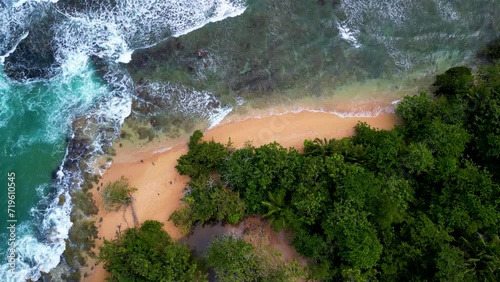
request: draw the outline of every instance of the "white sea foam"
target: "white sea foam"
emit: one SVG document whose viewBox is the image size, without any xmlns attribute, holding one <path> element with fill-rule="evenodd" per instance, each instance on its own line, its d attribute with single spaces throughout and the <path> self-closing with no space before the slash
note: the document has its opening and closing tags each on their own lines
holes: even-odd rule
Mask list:
<svg viewBox="0 0 500 282">
<path fill-rule="evenodd" d="M 165 82 L 153 82 L 145 84 L 145 86 L 149 94 L 157 97 L 161 97 L 165 104 L 165 108 L 161 109 L 175 115 L 194 116 L 208 121 L 210 128 L 216 125 L 221 121 L 232 111 L 232 107 L 229 105 L 224 105 L 211 93 L 207 91 L 199 91 L 188 88 L 182 85 Z"/>
<path fill-rule="evenodd" d="M 219 109 L 210 115 L 208 119 L 209 123 L 209 129 L 214 127 L 220 123 L 232 110 L 232 108 L 230 107 L 225 107 L 220 109 Z"/>
<path fill-rule="evenodd" d="M 168 147 L 165 147 L 154 151 L 153 154 L 157 154 L 166 152 L 172 149 L 174 147 L 172 146 Z"/>
<path fill-rule="evenodd" d="M 385 46 L 393 59 L 396 65 L 405 70 L 412 66 L 411 61 L 406 57 L 401 55 L 402 53 L 398 47 L 396 38 L 386 36 L 385 33 L 388 29 L 397 30 L 411 24 L 414 12 L 419 9 L 419 5 L 418 1 L 407 1 L 385 0 L 380 1 L 362 0 L 345 0 L 341 2 L 341 8 L 347 17 L 343 22 L 338 24 L 339 31 L 344 39 L 354 45 L 358 44 L 356 37 L 358 31 L 363 29 L 368 39 L 374 39 Z"/>
<path fill-rule="evenodd" d="M 126 1 L 117 1 L 117 6 L 107 6 L 103 5 L 92 7 L 88 11 L 76 12 L 62 12 L 67 19 L 56 30 L 57 34 L 56 41 L 59 47 L 58 57 L 63 60 L 68 50 L 77 50 L 89 55 L 96 55 L 100 57 L 123 63 L 130 61 L 133 50 L 151 46 L 164 39 L 169 35 L 179 36 L 201 27 L 210 22 L 220 21 L 225 18 L 240 15 L 246 8 L 245 2 L 240 0 L 235 1 L 223 0 L 202 0 L 194 2 L 189 0 L 172 1 L 156 0 L 147 1 L 141 0 L 130 0 Z"/>
<path fill-rule="evenodd" d="M 337 27 L 340 33 L 341 38 L 345 40 L 355 47 L 356 48 L 362 47 L 361 46 L 361 45 L 356 37 L 359 32 L 359 31 L 348 28 L 343 22 L 337 22 Z"/>
<path fill-rule="evenodd" d="M 17 8 L 22 6 L 23 4 L 31 2 L 32 3 L 48 2 L 52 3 L 56 3 L 59 1 L 57 0 L 20 0 L 18 1 L 13 3 L 12 6 L 12 7 Z"/>
<path fill-rule="evenodd" d="M 173 32 L 173 36 L 177 37 L 191 32 L 195 30 L 200 28 L 209 23 L 220 21 L 230 17 L 235 17 L 240 15 L 244 12 L 246 8 L 245 1 L 234 1 L 222 0 L 213 3 L 213 6 L 208 9 L 207 14 L 209 15 L 206 19 L 199 22 L 190 27 L 187 27 L 182 24 L 177 24 L 172 28 Z"/>
<path fill-rule="evenodd" d="M 19 37 L 19 38 L 14 44 L 9 51 L 8 49 L 7 51 L 4 55 L 0 55 L 0 64 L 3 64 L 6 58 L 15 51 L 19 43 L 26 38 L 29 34 L 29 33 L 27 30 L 26 32 Z"/>
<path fill-rule="evenodd" d="M 65 17 L 60 24 L 52 27 L 55 31 L 56 59 L 61 66 L 52 79 L 28 81 L 18 87 L 24 87 L 24 93 L 32 96 L 25 104 L 23 110 L 34 112 L 45 117 L 46 122 L 39 130 L 37 140 L 27 135 L 21 137 L 16 144 L 20 146 L 29 146 L 35 142 L 59 142 L 70 128 L 73 119 L 84 114 L 90 127 L 86 132 L 94 134 L 91 148 L 96 155 L 101 154 L 104 143 L 108 145 L 118 133 L 125 118 L 130 115 L 133 86 L 129 75 L 117 65 L 109 64 L 104 76 L 108 86 L 100 83 L 89 63 L 89 57 L 95 55 L 107 61 L 129 62 L 134 49 L 152 45 L 168 36 L 185 34 L 208 23 L 241 14 L 246 8 L 245 1 L 211 0 L 190 1 L 138 0 L 117 1 L 117 6 L 96 5 L 84 11 L 59 11 Z M 70 226 L 71 199 L 69 193 L 71 183 L 81 183 L 81 174 L 64 170 L 62 164 L 57 172 L 50 196 L 43 199 L 39 205 L 31 210 L 33 220 L 26 223 L 26 232 L 21 233 L 18 242 L 18 258 L 16 276 L 7 276 L 8 264 L 0 265 L 0 281 L 13 281 L 38 280 L 43 272 L 48 272 L 59 264 Z M 0 39 L 0 52 L 2 60 L 14 51 L 19 42 L 27 36 L 27 29 L 33 18 L 40 9 L 50 9 L 55 0 L 20 0 L 1 10 L 0 34 L 9 36 Z M 222 106 L 211 93 L 178 88 L 182 91 L 178 112 L 195 113 L 208 120 L 211 126 L 215 125 L 232 109 L 228 106 Z M 66 200 L 63 205 L 58 205 L 61 194 Z M 13 82 L 1 82 L 7 90 Z M 2 105 L 2 119 L 8 114 Z M 2 104 L 10 102 L 1 96 Z M 7 99 L 14 99 L 22 97 L 11 96 Z M 212 110 L 204 111 L 209 106 Z M 63 163 L 68 155 L 67 151 Z"/>
<path fill-rule="evenodd" d="M 64 241 L 67 237 L 68 231 L 72 224 L 69 219 L 69 215 L 71 210 L 71 201 L 67 200 L 61 207 L 58 203 L 58 196 L 49 205 L 47 209 L 43 211 L 44 215 L 43 219 L 39 227 L 44 236 L 50 240 L 40 241 L 34 231 L 31 222 L 19 224 L 16 230 L 18 234 L 16 242 L 17 255 L 16 266 L 16 271 L 13 275 L 8 272 L 9 266 L 6 264 L 0 266 L 0 281 L 13 282 L 24 281 L 30 279 L 36 281 L 41 277 L 41 271 L 46 273 L 59 264 L 61 255 L 65 248 L 65 243 Z M 60 193 L 64 195 L 66 199 L 70 199 L 69 193 Z"/>
<path fill-rule="evenodd" d="M 88 70 L 88 64 L 89 58 L 87 55 L 80 52 L 68 52 L 66 56 L 66 62 L 61 66 L 62 74 L 63 79 L 71 79 L 76 76 L 82 76 L 82 72 L 85 72 L 87 75 L 90 74 Z"/>
<path fill-rule="evenodd" d="M 0 128 L 1 128 L 7 125 L 11 118 L 14 114 L 12 109 L 10 105 L 10 99 L 9 95 L 3 94 L 9 92 L 11 88 L 10 84 L 6 78 L 3 74 L 1 68 L 0 69 L 0 93 L 4 95 L 0 95 Z"/>
<path fill-rule="evenodd" d="M 17 46 L 27 35 L 30 23 L 40 17 L 39 13 L 43 13 L 46 5 L 40 4 L 33 4 L 29 3 L 21 7 L 14 7 L 12 3 L 6 2 L 0 2 L 0 64 L 15 50 Z"/>
<path fill-rule="evenodd" d="M 132 51 L 128 50 L 129 51 L 125 51 L 121 54 L 120 55 L 116 61 L 116 62 L 121 63 L 128 63 L 130 62 L 132 58 L 133 50 Z"/>
<path fill-rule="evenodd" d="M 381 114 L 386 113 L 394 113 L 397 105 L 401 100 L 396 100 L 385 106 L 380 106 L 373 109 L 367 110 L 362 109 L 362 108 L 349 111 L 345 111 L 333 110 L 321 108 L 313 108 L 295 107 L 289 110 L 284 111 L 280 112 L 270 112 L 262 115 L 254 116 L 250 116 L 237 121 L 243 121 L 251 119 L 260 119 L 269 117 L 274 116 L 280 116 L 290 114 L 298 114 L 303 112 L 324 113 L 335 115 L 342 118 L 352 118 L 356 117 L 363 118 L 367 118 L 376 117 Z"/>
<path fill-rule="evenodd" d="M 481 5 L 475 5 L 473 0 L 457 1 L 431 0 L 422 1 L 418 0 L 382 0 L 378 1 L 366 0 L 342 0 L 339 8 L 343 13 L 343 24 L 339 31 L 344 34 L 342 28 L 352 30 L 360 30 L 363 36 L 363 41 L 370 42 L 376 51 L 379 44 L 383 46 L 399 70 L 406 71 L 418 66 L 433 64 L 437 61 L 447 61 L 449 65 L 460 63 L 475 55 L 474 51 L 477 47 L 477 43 L 483 40 L 478 36 L 484 35 L 485 30 L 481 27 L 483 19 L 494 18 L 498 4 L 490 1 L 483 1 Z M 460 55 L 455 57 L 456 51 L 460 51 Z"/>
<path fill-rule="evenodd" d="M 449 3 L 441 1 L 435 1 L 435 5 L 436 5 L 439 12 L 441 16 L 449 20 L 451 20 L 455 21 L 459 19 L 459 17 L 458 13 L 453 6 Z"/>
</svg>

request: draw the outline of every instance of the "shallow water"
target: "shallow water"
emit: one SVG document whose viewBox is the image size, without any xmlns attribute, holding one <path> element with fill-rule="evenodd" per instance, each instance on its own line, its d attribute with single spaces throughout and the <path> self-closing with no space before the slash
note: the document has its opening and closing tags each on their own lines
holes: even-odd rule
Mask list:
<svg viewBox="0 0 500 282">
<path fill-rule="evenodd" d="M 70 189 L 77 189 L 81 183 L 81 169 L 61 166 L 67 155 L 67 143 L 74 137 L 72 125 L 75 119 L 83 117 L 86 122 L 78 123 L 89 127 L 82 131 L 91 138 L 89 152 L 96 156 L 103 153 L 103 149 L 119 134 L 121 124 L 130 113 L 133 87 L 129 76 L 117 62 L 126 62 L 134 49 L 146 47 L 159 41 L 172 34 L 181 34 L 200 27 L 209 22 L 236 15 L 244 11 L 245 7 L 240 1 L 216 0 L 205 0 L 194 3 L 190 1 L 89 1 L 24 0 L 18 1 L 0 0 L 0 65 L 17 80 L 9 79 L 4 71 L 0 71 L 0 185 L 7 185 L 6 173 L 12 171 L 16 173 L 16 271 L 14 276 L 8 274 L 6 225 L 11 223 L 1 220 L 0 247 L 0 281 L 12 281 L 37 280 L 43 272 L 47 272 L 59 264 L 71 224 L 69 215 L 71 210 Z M 7 191 L 0 194 L 1 206 L 7 206 Z M 60 194 L 67 200 L 59 206 Z"/>
<path fill-rule="evenodd" d="M 432 0 L 418 1 L 372 0 L 338 1 L 253 0 L 244 14 L 226 21 L 224 25 L 210 25 L 176 40 L 172 40 L 144 52 L 137 52 L 128 68 L 136 82 L 147 80 L 155 81 L 164 80 L 186 84 L 198 90 L 209 90 L 230 102 L 241 96 L 246 97 L 265 96 L 272 92 L 284 95 L 301 93 L 308 96 L 335 95 L 335 90 L 350 84 L 371 80 L 382 80 L 388 92 L 395 84 L 401 89 L 412 88 L 417 80 L 433 75 L 454 65 L 474 62 L 476 53 L 484 44 L 499 34 L 500 28 L 497 5 L 492 1 L 442 1 Z M 207 53 L 201 59 L 195 55 L 202 49 Z"/>
<path fill-rule="evenodd" d="M 363 0 L 325 1 L 295 0 L 207 0 L 190 1 L 140 0 L 115 1 L 72 0 L 0 0 L 0 63 L 6 71 L 14 70 L 17 81 L 8 78 L 4 71 L 0 71 L 0 187 L 7 185 L 6 172 L 16 172 L 17 276 L 6 276 L 8 267 L 4 254 L 0 259 L 0 281 L 35 280 L 58 264 L 71 223 L 69 217 L 71 206 L 69 190 L 79 188 L 82 171 L 61 167 L 68 155 L 67 146 L 74 136 L 73 120 L 83 117 L 88 127 L 83 131 L 91 138 L 89 152 L 97 157 L 119 133 L 122 123 L 132 110 L 132 102 L 136 94 L 133 80 L 146 79 L 144 85 L 153 97 L 161 97 L 169 108 L 155 108 L 153 115 L 164 112 L 188 116 L 193 115 L 214 125 L 229 112 L 234 105 L 256 96 L 263 97 L 269 94 L 313 97 L 343 93 L 349 98 L 361 89 L 357 84 L 381 85 L 379 91 L 368 93 L 367 97 L 380 95 L 389 91 L 415 88 L 418 80 L 450 66 L 472 61 L 477 49 L 500 32 L 498 1 L 447 0 L 403 1 L 390 0 L 378 1 Z M 134 59 L 125 67 L 133 53 L 141 55 L 140 49 L 155 45 L 169 36 L 181 34 L 181 46 L 153 64 L 147 62 L 137 70 Z M 195 53 L 201 48 L 208 50 L 208 55 L 200 60 Z M 5 206 L 7 193 L 1 192 L 0 205 Z M 0 238 L 5 243 L 8 232 L 1 231 Z M 0 253 L 5 254 L 8 245 L 1 243 Z M 67 200 L 59 206 L 59 195 L 64 195 Z M 4 231 L 7 220 L 1 220 L 0 227 Z"/>
</svg>

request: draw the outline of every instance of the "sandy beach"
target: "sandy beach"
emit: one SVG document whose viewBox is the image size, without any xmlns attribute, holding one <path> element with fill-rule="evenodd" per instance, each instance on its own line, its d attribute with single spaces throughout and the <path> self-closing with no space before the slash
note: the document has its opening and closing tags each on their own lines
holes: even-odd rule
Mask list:
<svg viewBox="0 0 500 282">
<path fill-rule="evenodd" d="M 176 172 L 175 167 L 178 158 L 187 152 L 186 140 L 179 139 L 175 145 L 170 141 L 166 141 L 159 146 L 138 148 L 128 147 L 116 148 L 117 154 L 113 159 L 113 164 L 107 169 L 99 183 L 92 191 L 100 210 L 96 221 L 98 225 L 98 238 L 97 245 L 101 244 L 104 238 L 113 239 L 117 231 L 134 226 L 130 209 L 107 213 L 102 207 L 99 189 L 108 183 L 120 179 L 121 175 L 129 179 L 130 184 L 139 189 L 133 195 L 135 199 L 134 204 L 139 223 L 149 219 L 161 221 L 165 224 L 164 229 L 174 238 L 181 238 L 181 233 L 168 219 L 170 214 L 178 208 L 182 197 L 184 188 L 188 178 L 180 175 Z M 230 137 L 235 147 L 241 147 L 248 141 L 257 146 L 276 141 L 286 147 L 294 147 L 301 150 L 304 139 L 325 138 L 340 138 L 353 134 L 353 127 L 359 121 L 366 122 L 373 127 L 381 129 L 391 129 L 397 122 L 396 115 L 389 113 L 382 113 L 375 117 L 343 117 L 330 113 L 306 111 L 267 115 L 262 117 L 230 117 L 217 126 L 205 132 L 205 140 L 213 139 L 219 142 L 226 143 Z M 83 281 L 103 281 L 107 274 L 101 265 L 94 266 L 94 262 L 90 261 L 86 272 L 90 275 Z"/>
</svg>

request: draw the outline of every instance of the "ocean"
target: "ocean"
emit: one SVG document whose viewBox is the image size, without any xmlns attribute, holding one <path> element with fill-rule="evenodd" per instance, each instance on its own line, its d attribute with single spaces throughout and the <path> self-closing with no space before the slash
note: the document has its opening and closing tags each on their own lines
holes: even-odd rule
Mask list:
<svg viewBox="0 0 500 282">
<path fill-rule="evenodd" d="M 125 67 L 135 50 L 151 47 L 169 37 L 185 35 L 210 23 L 218 24 L 274 3 L 286 6 L 329 5 L 332 13 L 315 17 L 280 17 L 278 13 L 288 11 L 276 10 L 276 26 L 286 26 L 287 21 L 303 20 L 305 24 L 333 30 L 330 38 L 318 38 L 323 50 L 334 47 L 342 53 L 331 55 L 343 58 L 327 62 L 337 71 L 325 74 L 335 76 L 353 63 L 373 77 L 382 79 L 388 75 L 404 76 L 473 61 L 478 48 L 499 34 L 499 0 L 466 0 L 462 1 L 444 0 L 407 1 L 389 0 L 380 1 L 362 0 L 323 1 L 227 0 L 0 0 L 0 128 L 0 245 L 0 281 L 15 281 L 36 280 L 59 264 L 71 224 L 70 220 L 71 202 L 68 189 L 81 182 L 81 172 L 70 171 L 63 165 L 70 154 L 68 145 L 74 136 L 74 121 L 82 116 L 93 120 L 93 127 L 112 128 L 110 135 L 96 134 L 92 141 L 92 152 L 96 157 L 103 154 L 102 147 L 116 138 L 126 117 L 130 115 L 135 92 L 134 83 Z M 8 256 L 10 232 L 7 226 L 16 225 L 15 233 L 16 253 L 15 274 L 11 276 Z M 230 108 L 218 109 L 216 118 L 206 113 L 203 117 L 212 123 L 220 121 Z M 191 96 L 206 99 L 208 94 L 193 90 L 193 95 L 186 95 L 185 107 L 189 110 Z M 159 96 L 163 93 L 168 82 L 150 82 Z M 8 203 L 8 186 L 15 182 L 15 202 Z M 306 64 L 325 64 L 302 54 L 297 54 Z M 315 34 L 304 34 L 315 44 Z M 15 179 L 7 178 L 10 172 L 15 172 Z M 204 103 L 195 103 L 199 112 Z M 190 90 L 176 82 L 175 87 Z M 66 199 L 63 203 L 59 201 L 61 194 Z M 260 34 L 249 34 L 251 40 Z M 306 45 L 300 52 L 308 52 Z M 355 58 L 356 62 L 344 59 Z"/>
</svg>

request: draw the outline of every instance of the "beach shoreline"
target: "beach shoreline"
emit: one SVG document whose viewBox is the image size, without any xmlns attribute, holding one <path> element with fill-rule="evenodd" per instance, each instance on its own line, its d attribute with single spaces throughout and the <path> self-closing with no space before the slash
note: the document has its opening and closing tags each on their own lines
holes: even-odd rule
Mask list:
<svg viewBox="0 0 500 282">
<path fill-rule="evenodd" d="M 101 198 L 99 190 L 108 183 L 120 179 L 123 175 L 128 179 L 130 184 L 139 189 L 133 194 L 136 213 L 140 224 L 146 220 L 156 220 L 164 223 L 164 229 L 173 239 L 180 239 L 183 235 L 167 218 L 180 206 L 185 186 L 190 178 L 178 174 L 175 168 L 178 158 L 187 152 L 187 136 L 183 137 L 154 143 L 139 147 L 132 144 L 125 146 L 115 146 L 116 154 L 111 165 L 107 168 L 99 182 L 91 191 L 99 208 L 99 212 L 95 218 L 98 229 L 97 246 L 101 245 L 104 238 L 108 240 L 115 238 L 116 232 L 122 231 L 127 228 L 134 227 L 132 215 L 130 208 L 116 212 L 106 212 L 102 206 Z M 374 128 L 385 129 L 391 129 L 399 122 L 396 116 L 392 111 L 390 103 L 386 103 L 386 110 L 379 111 L 376 116 L 341 116 L 334 111 L 310 110 L 295 107 L 268 109 L 246 113 L 235 113 L 227 117 L 218 125 L 206 130 L 204 134 L 204 140 L 213 140 L 226 144 L 230 139 L 234 147 L 240 148 L 250 141 L 255 147 L 273 142 L 279 142 L 284 148 L 292 147 L 301 150 L 304 139 L 327 138 L 340 138 L 352 135 L 354 131 L 353 127 L 359 122 L 365 122 Z M 87 267 L 81 272 L 89 275 L 83 275 L 83 281 L 104 281 L 107 274 L 103 268 L 102 264 L 96 265 L 94 260 L 90 259 Z"/>
</svg>

